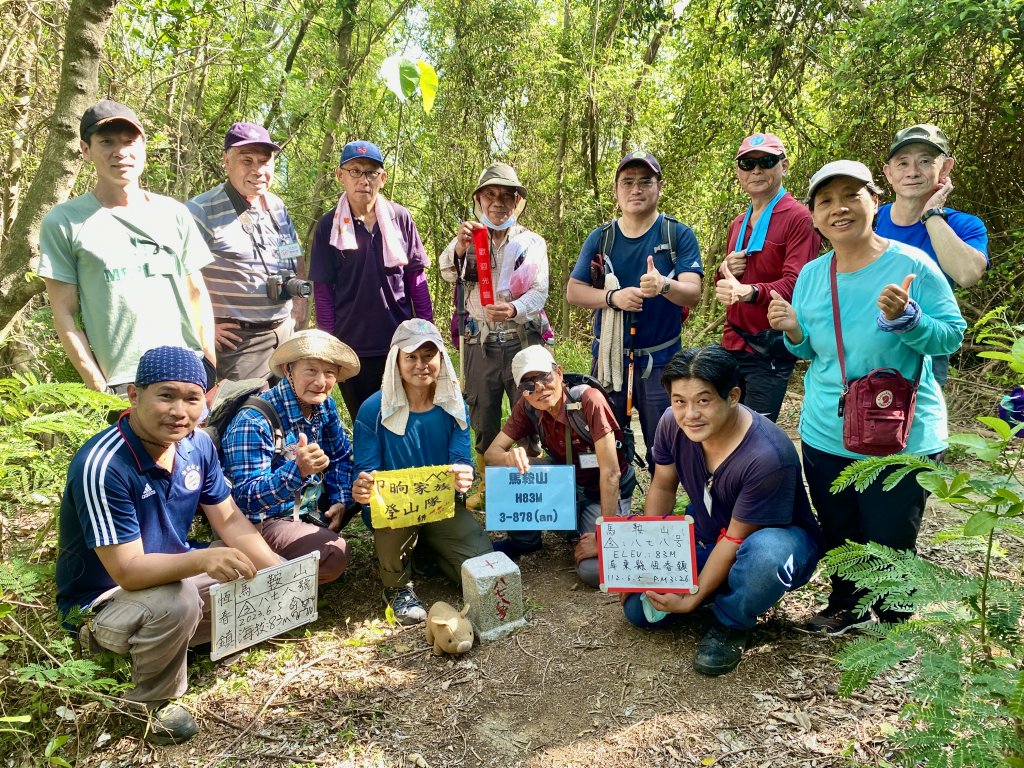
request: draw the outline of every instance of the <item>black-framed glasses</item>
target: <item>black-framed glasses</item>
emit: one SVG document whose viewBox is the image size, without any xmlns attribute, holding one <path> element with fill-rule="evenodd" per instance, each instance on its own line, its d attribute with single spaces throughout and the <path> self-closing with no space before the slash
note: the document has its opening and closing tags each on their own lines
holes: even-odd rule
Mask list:
<svg viewBox="0 0 1024 768">
<path fill-rule="evenodd" d="M 773 168 L 785 158 L 780 155 L 766 155 L 758 158 L 742 157 L 737 159 L 737 166 L 742 170 L 747 172 L 752 171 L 756 166 L 766 170 Z"/>
<path fill-rule="evenodd" d="M 357 180 L 363 178 L 370 182 L 374 181 L 380 176 L 383 171 L 378 169 L 379 170 L 366 171 L 357 169 L 341 168 L 351 177 Z"/>
<path fill-rule="evenodd" d="M 553 382 L 555 377 L 555 371 L 550 372 L 527 379 L 522 379 L 518 387 L 519 394 L 528 395 L 533 394 L 538 384 L 542 384 L 546 387 L 550 386 Z"/>
</svg>

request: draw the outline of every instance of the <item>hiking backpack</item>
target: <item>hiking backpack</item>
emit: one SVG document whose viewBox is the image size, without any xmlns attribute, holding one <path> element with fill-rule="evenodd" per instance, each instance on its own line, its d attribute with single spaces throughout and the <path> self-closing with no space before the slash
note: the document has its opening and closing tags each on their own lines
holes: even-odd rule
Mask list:
<svg viewBox="0 0 1024 768">
<path fill-rule="evenodd" d="M 222 382 L 212 409 L 202 429 L 211 437 L 219 457 L 222 457 L 221 446 L 224 434 L 232 420 L 242 409 L 250 408 L 259 412 L 269 423 L 273 437 L 274 457 L 281 455 L 284 449 L 285 439 L 282 421 L 275 408 L 258 394 L 268 390 L 266 379 L 251 379 L 238 382 Z"/>
<path fill-rule="evenodd" d="M 592 448 L 595 442 L 590 432 L 590 428 L 582 411 L 581 403 L 584 392 L 589 388 L 594 388 L 601 394 L 610 409 L 612 407 L 608 392 L 594 377 L 584 373 L 564 372 L 563 378 L 568 391 L 565 407 L 570 428 L 583 442 Z M 624 491 L 628 489 L 630 496 L 637 483 L 634 467 L 645 468 L 645 463 L 635 450 L 635 439 L 630 425 L 619 425 L 624 439 L 615 446 L 627 457 L 627 468 L 620 480 L 620 488 Z M 537 435 L 544 435 L 540 425 L 540 416 L 536 409 L 524 400 L 525 410 Z"/>
</svg>

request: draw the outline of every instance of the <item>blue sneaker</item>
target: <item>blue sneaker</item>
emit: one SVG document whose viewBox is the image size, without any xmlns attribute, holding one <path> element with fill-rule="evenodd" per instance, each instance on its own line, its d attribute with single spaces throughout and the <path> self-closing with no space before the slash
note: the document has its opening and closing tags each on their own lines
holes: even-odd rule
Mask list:
<svg viewBox="0 0 1024 768">
<path fill-rule="evenodd" d="M 391 606 L 396 620 L 401 626 L 409 626 L 425 622 L 427 615 L 426 608 L 413 589 L 412 585 L 391 589 L 384 589 L 384 603 Z"/>
</svg>

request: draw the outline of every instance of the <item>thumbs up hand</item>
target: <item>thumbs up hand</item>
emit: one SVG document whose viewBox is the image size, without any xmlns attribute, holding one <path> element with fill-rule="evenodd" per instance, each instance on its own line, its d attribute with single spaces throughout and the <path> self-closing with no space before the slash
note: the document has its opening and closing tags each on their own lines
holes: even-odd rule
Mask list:
<svg viewBox="0 0 1024 768">
<path fill-rule="evenodd" d="M 891 284 L 887 285 L 880 294 L 877 303 L 879 308 L 887 320 L 893 321 L 900 317 L 905 311 L 910 298 L 909 292 L 911 284 L 916 278 L 916 274 L 910 274 L 905 277 L 901 285 Z"/>
<path fill-rule="evenodd" d="M 728 261 L 723 261 L 719 269 L 722 278 L 716 282 L 715 291 L 717 299 L 726 306 L 750 300 L 753 294 L 753 286 L 741 283 L 733 274 L 728 265 Z"/>
<path fill-rule="evenodd" d="M 306 433 L 300 433 L 297 441 L 295 453 L 295 461 L 302 477 L 308 477 L 319 472 L 326 470 L 329 465 L 329 458 L 317 443 L 309 443 Z"/>
<path fill-rule="evenodd" d="M 647 260 L 647 272 L 640 279 L 640 291 L 644 298 L 652 298 L 658 296 L 661 292 L 668 279 L 659 272 L 655 266 L 653 256 L 648 255 Z"/>
<path fill-rule="evenodd" d="M 793 343 L 799 343 L 803 336 L 795 310 L 789 302 L 776 291 L 770 291 L 771 301 L 768 306 L 767 317 L 772 329 L 785 331 Z"/>
</svg>

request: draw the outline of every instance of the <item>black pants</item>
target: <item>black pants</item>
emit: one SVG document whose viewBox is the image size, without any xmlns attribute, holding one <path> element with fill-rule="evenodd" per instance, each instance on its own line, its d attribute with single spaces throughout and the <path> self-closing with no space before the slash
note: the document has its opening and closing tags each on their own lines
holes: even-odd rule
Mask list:
<svg viewBox="0 0 1024 768">
<path fill-rule="evenodd" d="M 360 407 L 364 401 L 381 389 L 387 356 L 380 357 L 360 357 L 360 372 L 355 376 L 339 384 L 344 401 L 352 421 L 354 423 Z"/>
<path fill-rule="evenodd" d="M 792 372 L 796 362 L 795 358 L 772 358 L 741 350 L 730 350 L 730 354 L 736 359 L 740 369 L 741 402 L 753 410 L 767 417 L 773 422 L 777 421 Z"/>
<path fill-rule="evenodd" d="M 887 468 L 865 491 L 857 491 L 851 486 L 838 494 L 831 494 L 830 486 L 841 471 L 857 460 L 826 453 L 803 443 L 802 448 L 803 465 L 811 499 L 823 531 L 825 551 L 829 551 L 849 541 L 856 543 L 874 542 L 897 550 L 916 551 L 916 543 L 928 494 L 916 481 L 917 471 L 905 477 L 890 491 L 883 491 L 884 480 L 899 467 Z M 833 575 L 829 608 L 852 610 L 863 593 L 856 590 L 852 582 Z M 927 457 L 936 460 L 941 460 L 943 453 Z M 898 616 L 882 616 L 883 620 L 895 620 Z"/>
</svg>

